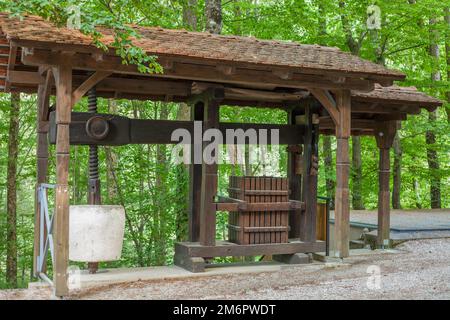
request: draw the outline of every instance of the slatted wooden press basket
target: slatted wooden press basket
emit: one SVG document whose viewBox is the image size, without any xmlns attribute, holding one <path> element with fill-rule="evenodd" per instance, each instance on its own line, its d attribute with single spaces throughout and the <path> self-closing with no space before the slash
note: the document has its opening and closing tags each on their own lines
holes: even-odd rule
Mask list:
<svg viewBox="0 0 450 320">
<path fill-rule="evenodd" d="M 289 201 L 289 186 L 287 178 L 271 177 L 254 177 L 246 176 L 242 177 L 232 176 L 229 182 L 229 197 L 244 204 L 240 210 L 230 212 L 228 228 L 229 230 L 229 241 L 239 244 L 256 244 L 279 243 L 287 243 L 289 230 L 288 219 L 289 211 L 286 209 L 291 205 Z"/>
</svg>

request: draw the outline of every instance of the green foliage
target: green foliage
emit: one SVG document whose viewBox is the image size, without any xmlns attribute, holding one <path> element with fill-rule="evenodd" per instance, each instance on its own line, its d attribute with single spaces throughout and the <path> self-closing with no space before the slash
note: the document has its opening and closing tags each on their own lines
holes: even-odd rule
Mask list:
<svg viewBox="0 0 450 320">
<path fill-rule="evenodd" d="M 143 73 L 162 73 L 162 68 L 156 61 L 156 57 L 149 55 L 141 48 L 136 46 L 132 43 L 132 39 L 140 39 L 140 34 L 133 27 L 127 24 L 131 21 L 125 18 L 121 13 L 121 8 L 132 5 L 131 1 L 81 1 L 39 0 L 21 0 L 20 2 L 12 1 L 0 1 L 0 10 L 10 12 L 12 16 L 20 17 L 27 13 L 39 15 L 54 22 L 60 26 L 64 26 L 68 20 L 76 14 L 80 16 L 80 31 L 87 35 L 91 36 L 95 45 L 103 50 L 107 51 L 109 46 L 115 50 L 116 54 L 121 57 L 124 64 L 132 64 L 137 66 L 139 71 Z M 113 32 L 114 41 L 110 44 L 106 44 L 102 42 L 102 33 L 96 28 L 100 26 L 111 29 Z"/>
</svg>

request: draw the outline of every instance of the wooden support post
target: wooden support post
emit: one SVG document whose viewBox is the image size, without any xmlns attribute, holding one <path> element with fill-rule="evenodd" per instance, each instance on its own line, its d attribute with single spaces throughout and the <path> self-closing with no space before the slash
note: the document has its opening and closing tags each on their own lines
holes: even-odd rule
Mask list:
<svg viewBox="0 0 450 320">
<path fill-rule="evenodd" d="M 289 145 L 288 148 L 288 155 L 287 176 L 289 180 L 289 185 L 290 193 L 289 200 L 301 200 L 302 196 L 301 189 L 301 159 L 303 151 L 303 147 L 300 145 Z M 289 216 L 289 223 L 290 229 L 289 234 L 289 238 L 300 239 L 300 218 L 302 210 L 300 209 L 290 211 Z M 288 114 L 288 124 L 296 124 L 296 117 L 298 114 L 298 110 L 291 110 Z"/>
<path fill-rule="evenodd" d="M 56 92 L 56 119 L 57 129 L 56 152 L 56 194 L 55 207 L 54 230 L 54 275 L 53 279 L 55 292 L 55 295 L 60 297 L 68 294 L 68 273 L 67 273 L 69 254 L 69 188 L 68 181 L 70 152 L 69 133 L 69 127 L 71 120 L 71 112 L 72 106 L 71 102 L 72 90 L 72 70 L 70 65 L 61 65 L 52 69 L 55 76 Z"/>
<path fill-rule="evenodd" d="M 335 213 L 335 256 L 342 258 L 349 256 L 349 233 L 350 229 L 349 220 L 350 211 L 349 194 L 349 172 L 350 168 L 349 157 L 349 140 L 351 129 L 351 96 L 349 90 L 336 92 L 336 102 L 339 113 L 338 118 L 338 123 L 336 123 L 337 150 L 336 169 L 336 178 Z"/>
<path fill-rule="evenodd" d="M 377 245 L 383 248 L 389 246 L 390 240 L 390 149 L 392 146 L 394 138 L 396 133 L 397 125 L 395 121 L 387 121 L 379 124 L 375 130 L 375 136 L 379 150 L 379 182 L 378 205 L 378 218 Z"/>
<path fill-rule="evenodd" d="M 317 168 L 313 168 L 313 162 L 317 157 L 317 141 L 316 143 L 318 127 L 314 127 L 312 118 L 313 118 L 312 112 L 309 104 L 305 104 L 305 124 L 306 128 L 304 148 L 302 183 L 302 200 L 305 204 L 305 209 L 300 218 L 300 240 L 306 242 L 315 242 L 316 226 L 317 198 Z"/>
<path fill-rule="evenodd" d="M 202 172 L 201 195 L 200 228 L 200 245 L 215 246 L 216 228 L 216 214 L 215 197 L 217 193 L 218 181 L 218 177 L 217 173 L 218 169 L 218 165 L 217 161 L 210 164 L 205 163 L 205 159 L 202 153 Z M 224 96 L 223 89 L 217 89 L 211 88 L 204 93 L 207 99 L 204 111 L 204 130 L 219 128 L 219 112 L 220 104 Z M 209 142 L 204 142 L 203 149 L 211 143 Z"/>
<path fill-rule="evenodd" d="M 46 114 L 45 110 L 48 110 L 49 100 L 49 96 L 45 94 L 46 90 L 45 85 L 41 85 L 38 87 L 37 128 L 37 149 L 36 153 L 37 161 L 37 166 L 36 170 L 37 174 L 36 180 L 35 199 L 35 214 L 34 237 L 33 273 L 34 276 L 38 276 L 38 269 L 37 267 L 38 263 L 37 259 L 39 255 L 40 241 L 40 215 L 41 217 L 40 207 L 37 196 L 38 196 L 38 188 L 39 184 L 47 182 L 48 168 L 48 156 L 49 158 L 47 133 L 49 128 L 48 123 L 48 119 L 44 119 L 42 115 Z M 45 233 L 46 229 L 41 231 Z M 45 263 L 43 268 L 45 269 Z M 45 272 L 45 270 L 40 271 Z"/>
<path fill-rule="evenodd" d="M 202 182 L 202 164 L 195 164 L 195 152 L 202 154 L 202 141 L 192 141 L 191 152 L 190 176 L 189 195 L 189 242 L 199 242 L 200 228 L 201 190 L 200 186 Z M 191 120 L 196 121 L 203 121 L 204 117 L 204 102 L 198 101 L 191 106 Z M 197 134 L 203 135 L 203 132 L 198 132 Z"/>
</svg>

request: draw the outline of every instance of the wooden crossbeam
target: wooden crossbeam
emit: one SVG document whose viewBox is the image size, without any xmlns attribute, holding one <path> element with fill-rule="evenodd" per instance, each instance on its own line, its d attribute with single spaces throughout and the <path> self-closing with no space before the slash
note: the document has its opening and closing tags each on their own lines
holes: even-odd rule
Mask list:
<svg viewBox="0 0 450 320">
<path fill-rule="evenodd" d="M 373 130 L 376 124 L 376 120 L 358 119 L 351 119 L 351 129 L 356 130 L 367 130 L 365 129 Z M 330 117 L 321 117 L 320 120 L 319 124 L 320 130 L 335 129 L 336 127 L 335 123 L 333 121 Z"/>
<path fill-rule="evenodd" d="M 39 85 L 44 83 L 46 79 L 37 72 L 21 71 L 13 70 L 9 70 L 8 73 L 7 78 L 7 82 L 10 84 L 14 83 L 15 84 L 35 85 Z"/>
<path fill-rule="evenodd" d="M 171 136 L 176 129 L 185 129 L 194 137 L 194 121 L 158 120 L 143 120 L 131 119 L 114 115 L 102 114 L 103 118 L 108 119 L 110 130 L 108 136 L 102 140 L 96 140 L 90 137 L 86 132 L 86 121 L 94 115 L 87 113 L 73 113 L 70 128 L 70 143 L 76 145 L 114 145 L 137 144 L 173 144 L 178 142 L 172 141 Z M 279 143 L 291 145 L 303 143 L 304 126 L 298 125 L 264 124 L 238 123 L 232 123 L 220 122 L 219 129 L 225 137 L 227 129 L 234 130 L 241 129 L 245 132 L 249 129 L 253 129 L 257 132 L 262 129 L 266 129 L 268 138 L 266 143 L 272 143 L 271 138 L 270 130 L 279 130 Z M 49 141 L 54 144 L 56 137 L 54 113 L 52 113 L 51 120 Z M 261 140 L 256 142 L 263 143 Z"/>
<path fill-rule="evenodd" d="M 157 60 L 163 64 L 167 64 L 172 60 L 173 67 L 169 69 L 165 69 L 163 74 L 152 74 L 147 76 L 155 77 L 185 79 L 199 81 L 227 83 L 242 84 L 254 84 L 263 83 L 277 87 L 304 88 L 308 88 L 341 89 L 346 88 L 363 91 L 371 91 L 374 87 L 373 81 L 365 80 L 358 78 L 348 78 L 345 83 L 337 83 L 320 74 L 307 74 L 294 73 L 291 79 L 284 79 L 265 70 L 249 69 L 244 69 L 236 68 L 236 72 L 225 73 L 217 68 L 217 65 L 197 64 L 186 62 L 182 62 L 172 57 L 159 55 Z M 105 71 L 138 75 L 142 75 L 134 65 L 125 65 L 121 63 L 121 58 L 114 56 L 106 56 L 100 61 L 96 61 L 90 54 L 76 53 L 72 58 L 73 68 L 78 70 L 101 71 Z M 26 65 L 37 66 L 45 64 L 55 65 L 63 62 L 63 58 L 59 53 L 40 49 L 35 49 L 22 56 L 22 62 Z"/>
<path fill-rule="evenodd" d="M 234 87 L 228 87 L 218 84 L 201 82 L 164 80 L 156 78 L 146 78 L 134 79 L 107 76 L 96 83 L 97 92 L 98 96 L 149 99 L 163 99 L 169 94 L 173 97 L 178 97 L 178 100 L 186 99 L 193 94 L 198 94 L 212 86 L 224 88 L 224 103 L 228 104 L 275 107 L 285 107 L 289 104 L 297 102 L 308 97 L 309 92 L 301 89 L 294 92 L 280 92 L 265 90 Z M 352 113 L 389 114 L 393 113 L 412 114 L 420 114 L 420 107 L 413 105 L 405 105 L 397 103 L 387 103 L 363 102 L 358 100 L 357 102 L 352 101 Z M 50 69 L 46 66 L 41 66 L 38 72 L 22 71 L 12 71 L 9 75 L 9 81 L 14 84 L 39 85 L 46 81 L 45 73 Z M 327 90 L 310 89 L 315 92 L 315 97 L 321 97 L 320 103 L 329 105 L 327 110 L 335 110 L 335 102 Z M 82 85 L 87 86 L 88 77 L 80 75 L 73 75 L 74 92 L 77 96 L 76 101 L 80 99 Z M 110 71 L 104 73 L 110 75 Z M 99 72 L 98 77 L 102 77 Z M 80 94 L 76 94 L 77 89 Z"/>
</svg>

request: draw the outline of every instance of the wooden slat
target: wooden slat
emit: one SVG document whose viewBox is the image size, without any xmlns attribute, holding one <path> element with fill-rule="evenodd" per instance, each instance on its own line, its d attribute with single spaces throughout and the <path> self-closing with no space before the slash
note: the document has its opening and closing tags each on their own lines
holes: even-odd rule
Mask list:
<svg viewBox="0 0 450 320">
<path fill-rule="evenodd" d="M 316 226 L 316 239 L 321 241 L 325 241 L 326 239 L 326 227 L 327 207 L 325 203 L 318 203 L 317 207 Z"/>
<path fill-rule="evenodd" d="M 232 229 L 238 230 L 239 232 L 242 228 L 244 232 L 249 233 L 255 233 L 255 236 L 260 237 L 262 237 L 271 232 L 283 232 L 283 233 L 288 231 L 289 227 L 285 226 L 265 226 L 245 227 L 241 227 L 233 225 L 232 226 L 228 226 Z M 261 241 L 256 244 L 263 243 L 265 242 Z M 263 233 L 264 234 L 259 234 L 259 233 Z"/>
<path fill-rule="evenodd" d="M 255 195 L 256 200 L 255 203 L 250 204 L 250 210 L 252 210 L 256 211 L 255 214 L 255 220 L 253 226 L 253 227 L 258 228 L 260 227 L 262 210 L 269 210 L 271 209 L 267 208 L 265 203 L 261 203 L 261 195 Z M 261 190 L 261 178 L 255 178 L 257 177 L 254 178 L 255 182 L 255 189 L 260 190 Z M 261 236 L 263 236 L 259 233 L 255 233 L 255 244 L 260 244 L 261 242 Z"/>
<path fill-rule="evenodd" d="M 251 182 L 249 178 L 245 177 L 241 179 L 240 186 L 241 190 L 245 190 L 250 188 L 251 186 Z M 246 212 L 242 215 L 244 216 L 244 220 L 242 226 L 247 227 L 251 226 L 251 214 L 250 212 Z M 250 238 L 250 234 L 242 234 L 242 244 L 250 244 L 251 240 Z M 241 193 L 241 197 L 247 202 L 251 201 L 251 197 L 243 193 Z"/>
<path fill-rule="evenodd" d="M 240 203 L 234 203 L 228 202 L 230 203 L 225 202 L 223 203 L 215 203 L 215 210 L 219 211 L 223 211 L 230 212 L 240 211 L 239 204 Z"/>
<path fill-rule="evenodd" d="M 243 192 L 245 195 L 261 196 L 278 195 L 287 195 L 289 194 L 289 190 L 256 190 L 253 189 L 249 190 L 243 190 L 245 191 L 239 190 L 232 190 L 239 193 Z M 231 188 L 228 189 L 231 190 Z"/>
</svg>

